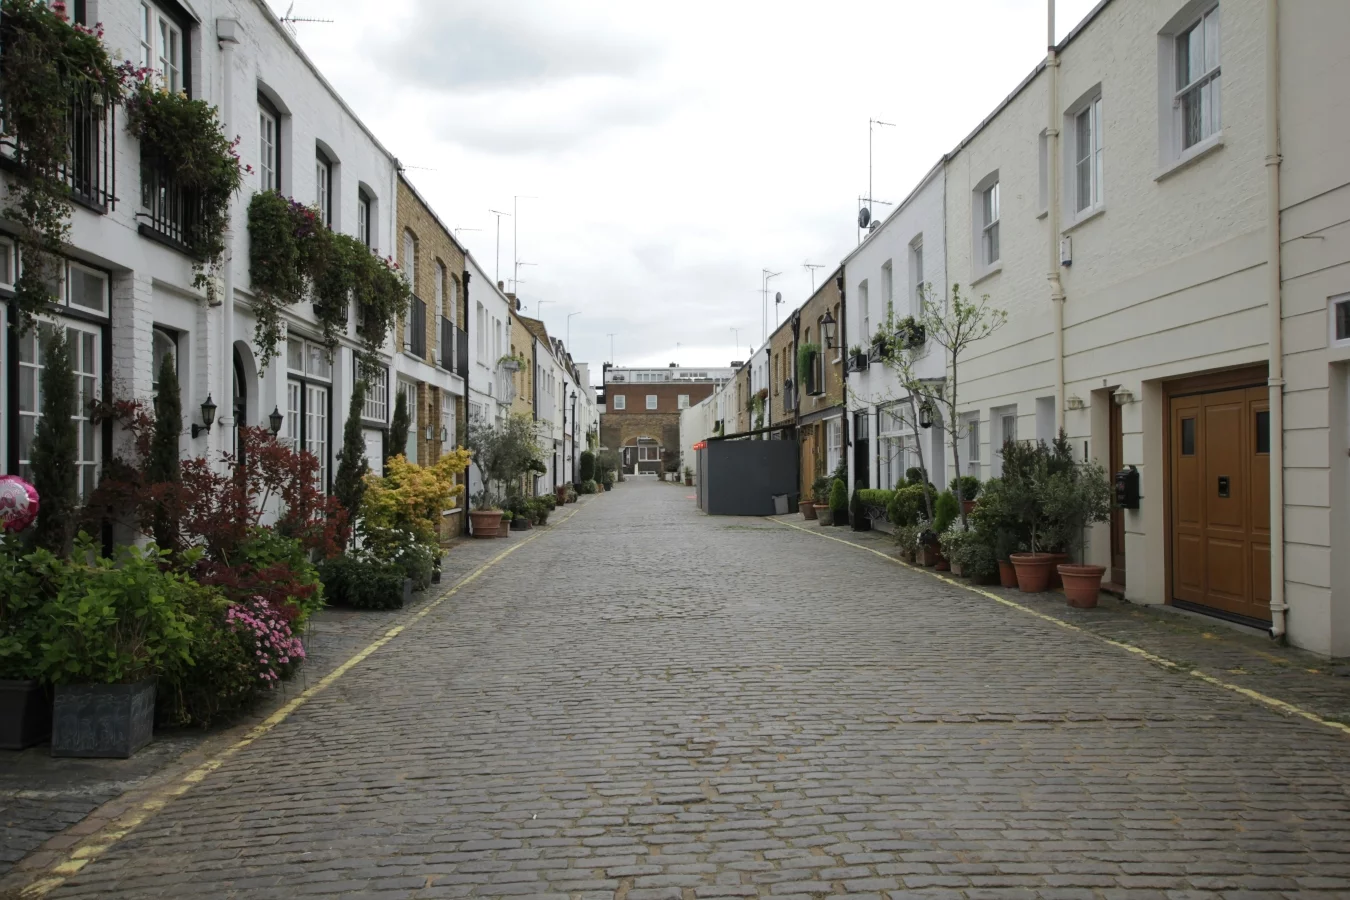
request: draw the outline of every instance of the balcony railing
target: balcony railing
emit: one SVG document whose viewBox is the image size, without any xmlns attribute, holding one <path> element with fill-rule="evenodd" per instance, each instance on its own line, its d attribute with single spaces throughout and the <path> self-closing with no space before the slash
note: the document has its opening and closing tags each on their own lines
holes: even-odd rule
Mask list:
<svg viewBox="0 0 1350 900">
<path fill-rule="evenodd" d="M 426 359 L 426 305 L 424 301 L 414 295 L 411 299 L 409 319 L 410 326 L 410 333 L 405 336 L 405 343 L 408 350 L 415 356 L 422 359 Z"/>
<path fill-rule="evenodd" d="M 115 114 L 113 105 L 102 93 L 87 85 L 74 89 L 66 109 L 66 124 L 68 160 L 60 169 L 58 176 L 68 189 L 73 200 L 101 214 L 115 207 Z M 11 167 L 20 155 L 21 136 L 8 136 L 0 146 L 0 160 Z"/>
<path fill-rule="evenodd" d="M 467 382 L 469 369 L 469 350 L 468 335 L 465 330 L 455 327 L 455 360 L 456 364 L 455 373 Z"/>
<path fill-rule="evenodd" d="M 442 316 L 439 321 L 439 345 L 440 357 L 438 361 L 440 368 L 451 372 L 455 371 L 454 356 L 456 345 L 455 333 L 456 329 L 452 321 Z"/>
<path fill-rule="evenodd" d="M 187 254 L 202 236 L 205 225 L 205 217 L 200 196 L 196 191 L 185 189 L 162 162 L 143 159 L 141 167 L 141 211 L 138 215 L 138 229 L 141 234 L 169 245 Z"/>
</svg>

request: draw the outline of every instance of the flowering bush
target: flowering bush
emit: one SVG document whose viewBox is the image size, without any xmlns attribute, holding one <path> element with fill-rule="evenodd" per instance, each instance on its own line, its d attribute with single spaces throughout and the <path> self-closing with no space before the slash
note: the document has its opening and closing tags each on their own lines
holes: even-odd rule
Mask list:
<svg viewBox="0 0 1350 900">
<path fill-rule="evenodd" d="M 240 139 L 228 140 L 222 132 L 217 109 L 205 101 L 163 89 L 155 77 L 143 78 L 126 100 L 128 127 L 141 143 L 142 168 L 155 168 L 171 176 L 200 203 L 201 220 L 184 233 L 183 239 L 194 256 L 194 286 L 205 290 L 209 301 L 216 300 L 217 288 L 215 276 L 225 249 L 224 233 L 228 223 L 229 200 L 240 189 L 244 172 L 252 169 L 242 164 L 236 149 Z"/>
<path fill-rule="evenodd" d="M 261 597 L 255 597 L 245 603 L 232 605 L 226 610 L 226 622 L 231 630 L 252 641 L 254 650 L 254 670 L 258 679 L 265 685 L 274 685 L 306 656 L 301 640 L 294 635 L 285 617 L 278 614 L 271 604 Z"/>
</svg>

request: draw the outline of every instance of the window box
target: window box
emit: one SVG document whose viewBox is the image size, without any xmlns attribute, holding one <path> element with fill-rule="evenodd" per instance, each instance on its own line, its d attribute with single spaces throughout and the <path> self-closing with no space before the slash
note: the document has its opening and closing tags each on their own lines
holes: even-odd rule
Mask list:
<svg viewBox="0 0 1350 900">
<path fill-rule="evenodd" d="M 912 350 L 921 348 L 927 340 L 926 328 L 922 323 L 915 321 L 911 316 L 900 322 L 895 337 L 896 343 L 903 348 Z"/>
<path fill-rule="evenodd" d="M 882 338 L 874 341 L 869 348 L 867 357 L 870 362 L 882 362 L 885 357 L 892 352 L 892 346 L 890 338 Z"/>
<path fill-rule="evenodd" d="M 870 360 L 868 354 L 860 352 L 856 354 L 850 354 L 846 360 L 846 365 L 847 371 L 858 373 L 865 372 L 869 367 Z"/>
</svg>

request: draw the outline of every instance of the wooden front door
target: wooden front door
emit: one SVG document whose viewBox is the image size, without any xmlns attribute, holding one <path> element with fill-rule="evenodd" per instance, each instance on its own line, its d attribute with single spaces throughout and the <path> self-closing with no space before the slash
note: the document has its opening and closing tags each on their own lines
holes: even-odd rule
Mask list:
<svg viewBox="0 0 1350 900">
<path fill-rule="evenodd" d="M 1170 398 L 1170 451 L 1172 562 L 1172 598 L 1250 620 L 1265 622 L 1270 620 L 1269 450 L 1270 446 L 1268 391 L 1266 387 L 1251 387 Z"/>
<path fill-rule="evenodd" d="M 1124 510 L 1113 505 L 1110 521 L 1111 564 L 1110 581 L 1115 585 L 1122 587 L 1126 586 L 1126 558 L 1124 516 Z M 1123 456 L 1123 432 L 1121 407 L 1108 398 L 1109 406 L 1109 475 L 1113 480 L 1116 473 L 1124 469 Z"/>
<path fill-rule="evenodd" d="M 801 449 L 800 464 L 800 470 L 802 482 L 802 498 L 811 498 L 813 483 L 816 477 L 816 429 L 813 425 L 800 428 Z"/>
</svg>

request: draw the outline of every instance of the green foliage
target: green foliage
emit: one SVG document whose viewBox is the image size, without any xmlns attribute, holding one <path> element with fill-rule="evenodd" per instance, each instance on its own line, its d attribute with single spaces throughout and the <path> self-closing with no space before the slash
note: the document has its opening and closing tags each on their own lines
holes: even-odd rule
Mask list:
<svg viewBox="0 0 1350 900">
<path fill-rule="evenodd" d="M 278 606 L 289 606 L 296 611 L 292 625 L 295 632 L 300 632 L 314 614 L 324 607 L 325 601 L 318 570 L 311 560 L 311 553 L 299 539 L 289 537 L 272 527 L 252 527 L 239 545 L 232 559 L 234 568 L 244 571 L 250 570 L 265 575 L 275 573 L 278 579 L 275 583 L 287 585 L 295 593 L 289 593 Z M 308 586 L 316 589 L 312 591 L 305 591 Z M 279 570 L 277 566 L 284 566 L 286 571 Z"/>
<path fill-rule="evenodd" d="M 579 494 L 595 494 L 600 490 L 599 485 L 593 480 L 587 480 L 580 483 Z"/>
<path fill-rule="evenodd" d="M 256 664 L 254 636 L 228 626 L 225 611 L 232 605 L 217 589 L 193 585 L 183 591 L 181 609 L 189 620 L 189 661 L 181 657 L 169 658 L 156 681 L 157 720 L 162 724 L 172 726 L 196 725 L 204 728 L 235 716 L 249 708 L 262 692 Z"/>
<path fill-rule="evenodd" d="M 1078 463 L 1071 472 L 1056 472 L 1037 485 L 1036 490 L 1047 525 L 1045 535 L 1046 544 L 1076 554 L 1082 547 L 1086 528 L 1090 525 L 1107 521 L 1111 511 L 1112 485 L 1104 469 L 1095 463 Z"/>
<path fill-rule="evenodd" d="M 906 483 L 912 485 L 919 485 L 925 482 L 926 478 L 926 472 L 924 468 L 920 467 L 911 467 L 906 470 Z"/>
<path fill-rule="evenodd" d="M 797 367 L 798 387 L 800 391 L 805 391 L 810 380 L 815 358 L 818 354 L 820 349 L 819 344 L 812 342 L 799 344 L 797 355 Z"/>
<path fill-rule="evenodd" d="M 939 494 L 935 506 L 935 517 L 932 529 L 940 535 L 948 530 L 951 526 L 960 516 L 960 506 L 955 496 L 951 491 L 947 490 Z"/>
<path fill-rule="evenodd" d="M 960 488 L 960 499 L 966 501 L 973 501 L 979 496 L 982 485 L 979 479 L 973 475 L 965 475 L 954 479 Z"/>
<path fill-rule="evenodd" d="M 896 525 L 893 537 L 897 545 L 903 553 L 909 554 L 916 550 L 919 536 L 923 529 L 916 523 Z"/>
<path fill-rule="evenodd" d="M 403 593 L 404 569 L 397 564 L 384 562 L 364 554 L 348 554 L 324 562 L 320 569 L 325 591 L 334 603 L 360 609 L 394 609 L 403 607 Z"/>
<path fill-rule="evenodd" d="M 889 507 L 895 495 L 895 491 L 874 489 L 862 489 L 857 492 L 863 515 L 873 518 L 888 518 Z"/>
<path fill-rule="evenodd" d="M 981 507 L 994 502 L 998 506 L 1005 528 L 1015 532 L 1019 543 L 1034 551 L 1067 549 L 1075 539 L 1069 535 L 1070 529 L 1080 529 L 1082 524 L 1066 527 L 1059 517 L 1065 512 L 1062 506 L 1053 520 L 1045 508 L 1046 492 L 1051 481 L 1067 479 L 1071 482 L 1077 477 L 1077 469 L 1066 435 L 1062 432 L 1049 446 L 1044 442 L 1005 442 L 1003 449 L 1003 472 L 1000 485 L 994 497 L 990 497 L 990 486 L 986 485 Z"/>
<path fill-rule="evenodd" d="M 938 540 L 942 555 L 951 562 L 960 563 L 960 556 L 968 546 L 978 541 L 976 533 L 962 529 L 958 526 L 939 533 Z"/>
<path fill-rule="evenodd" d="M 474 464 L 478 469 L 485 488 L 473 499 L 476 509 L 491 509 L 505 493 L 506 486 L 517 482 L 520 477 L 541 461 L 537 425 L 529 414 L 512 414 L 502 424 L 493 424 L 480 420 L 472 420 L 467 430 L 465 446 L 472 452 Z"/>
<path fill-rule="evenodd" d="M 358 380 L 354 387 L 343 432 L 343 441 L 334 482 L 334 494 L 348 514 L 348 527 L 341 540 L 344 547 L 349 543 L 354 530 L 351 526 L 357 521 L 366 489 L 365 477 L 370 471 L 365 451 L 365 444 L 361 426 L 361 417 L 367 386 L 363 380 Z"/>
<path fill-rule="evenodd" d="M 98 34 L 73 24 L 65 13 L 54 10 L 41 0 L 4 0 L 0 7 L 0 91 L 4 98 L 3 133 L 12 152 L 14 178 L 8 189 L 11 202 L 4 207 L 3 216 L 18 224 L 18 245 L 24 264 L 15 285 L 12 313 L 19 334 L 25 334 L 52 298 L 49 285 L 56 280 L 62 261 L 62 249 L 69 235 L 70 193 L 63 175 L 77 141 L 88 139 L 76 133 L 76 122 L 70 114 L 71 101 L 117 103 L 124 97 L 126 81 L 134 74 L 130 64 L 115 67 Z"/>
<path fill-rule="evenodd" d="M 580 478 L 583 482 L 595 480 L 596 472 L 596 461 L 595 454 L 588 450 L 581 453 L 579 461 L 579 474 Z"/>
<path fill-rule="evenodd" d="M 886 507 L 888 521 L 897 526 L 911 525 L 917 523 L 926 510 L 924 498 L 924 487 L 920 484 L 911 484 L 891 492 L 891 497 Z"/>
<path fill-rule="evenodd" d="M 43 679 L 54 684 L 115 684 L 134 683 L 157 675 L 167 665 L 182 662 L 191 663 L 189 620 L 184 608 L 189 592 L 201 589 L 183 574 L 164 570 L 169 554 L 152 546 L 143 551 L 133 547 L 122 547 L 116 560 L 97 557 L 92 540 L 82 535 L 76 547 L 76 561 L 64 565 L 55 594 L 45 606 L 40 671 Z"/>
<path fill-rule="evenodd" d="M 406 394 L 401 390 L 397 390 L 396 395 L 395 406 L 388 436 L 386 459 L 396 456 L 405 455 L 411 423 L 411 415 L 407 405 Z"/>
<path fill-rule="evenodd" d="M 25 554 L 17 538 L 0 537 L 0 679 L 36 679 L 41 673 L 40 637 L 44 626 L 44 607 L 54 589 L 60 585 L 64 572 L 64 563 L 48 551 L 39 549 Z"/>
<path fill-rule="evenodd" d="M 847 514 L 848 508 L 848 494 L 844 481 L 836 478 L 831 484 L 829 496 L 829 504 L 831 509 L 837 516 L 841 514 Z"/>
<path fill-rule="evenodd" d="M 152 167 L 172 177 L 182 189 L 199 203 L 200 219 L 196 226 L 185 231 L 182 238 L 194 258 L 194 287 L 205 290 L 208 300 L 214 302 L 218 293 L 214 276 L 220 267 L 225 248 L 224 235 L 228 222 L 230 200 L 242 185 L 243 171 L 234 143 L 224 136 L 216 108 L 203 100 L 159 88 L 157 79 L 147 79 L 134 90 L 126 102 L 128 130 L 139 139 L 143 168 Z"/>
<path fill-rule="evenodd" d="M 69 556 L 78 512 L 78 436 L 76 422 L 78 392 L 72 362 L 72 351 L 64 327 L 43 325 L 39 335 L 46 366 L 42 374 L 42 415 L 37 425 L 31 453 L 33 484 L 38 492 L 41 504 L 33 535 L 35 545 L 49 550 L 59 556 Z"/>
</svg>

